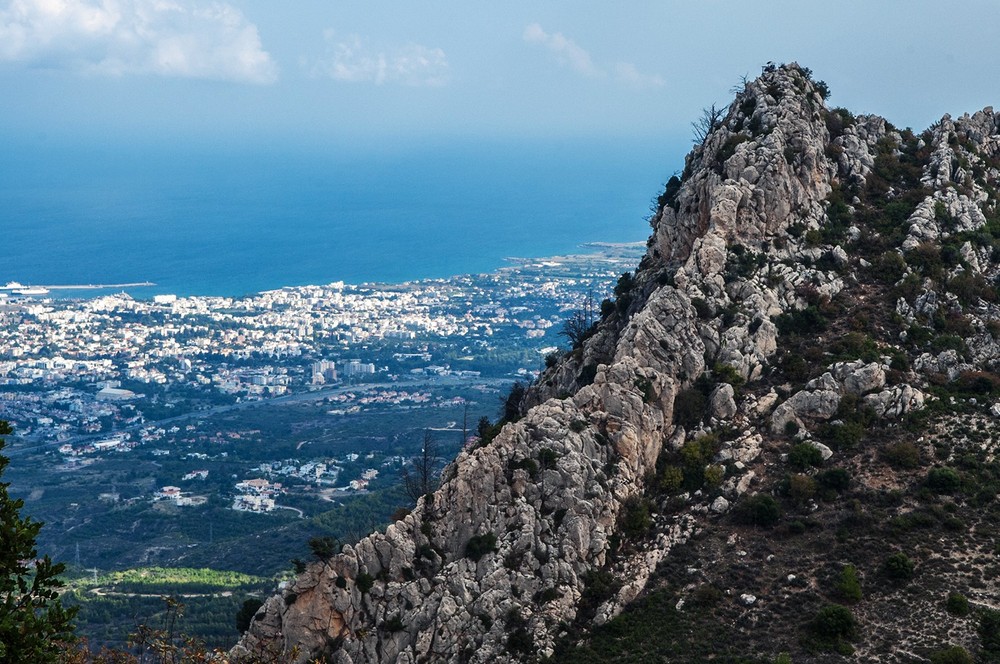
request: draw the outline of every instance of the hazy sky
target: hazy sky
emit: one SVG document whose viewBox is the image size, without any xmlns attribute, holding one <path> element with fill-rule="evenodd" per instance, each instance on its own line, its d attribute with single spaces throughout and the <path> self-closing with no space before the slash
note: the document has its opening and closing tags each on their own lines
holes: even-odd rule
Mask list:
<svg viewBox="0 0 1000 664">
<path fill-rule="evenodd" d="M 702 107 L 731 99 L 730 90 L 744 74 L 756 75 L 765 61 L 799 61 L 831 86 L 833 104 L 885 115 L 898 125 L 923 128 L 946 112 L 957 114 L 1000 102 L 1000 52 L 996 47 L 1000 0 L 971 0 L 958 4 L 913 0 L 731 2 L 724 0 L 609 2 L 554 0 L 458 1 L 231 0 L 0 0 L 0 133 L 32 140 L 63 141 L 75 137 L 112 143 L 137 140 L 267 142 L 310 145 L 328 142 L 432 141 L 456 137 L 656 137 L 669 141 L 688 139 L 690 122 Z"/>
</svg>

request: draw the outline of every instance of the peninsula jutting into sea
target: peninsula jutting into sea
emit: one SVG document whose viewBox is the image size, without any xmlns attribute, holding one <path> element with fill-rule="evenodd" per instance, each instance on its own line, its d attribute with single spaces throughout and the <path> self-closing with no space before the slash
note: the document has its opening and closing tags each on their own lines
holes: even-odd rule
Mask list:
<svg viewBox="0 0 1000 664">
<path fill-rule="evenodd" d="M 156 284 L 150 281 L 109 284 L 86 284 L 64 285 L 25 285 L 14 280 L 0 287 L 0 297 L 6 297 L 7 293 L 2 291 L 9 291 L 16 295 L 31 296 L 47 295 L 52 291 L 108 290 L 113 289 L 140 288 L 156 286 Z"/>
</svg>

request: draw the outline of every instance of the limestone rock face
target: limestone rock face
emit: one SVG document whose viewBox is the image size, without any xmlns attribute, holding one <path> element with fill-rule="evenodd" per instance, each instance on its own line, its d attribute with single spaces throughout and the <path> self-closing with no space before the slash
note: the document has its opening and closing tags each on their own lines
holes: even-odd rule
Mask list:
<svg viewBox="0 0 1000 664">
<path fill-rule="evenodd" d="M 908 365 L 894 361 L 892 350 L 872 343 L 840 362 L 823 361 L 798 382 L 767 381 L 784 340 L 780 331 L 854 286 L 873 265 L 823 237 L 839 200 L 841 217 L 862 201 L 835 199 L 845 184 L 864 182 L 886 149 L 904 139 L 882 119 L 870 115 L 844 120 L 839 111 L 830 111 L 805 70 L 793 65 L 771 68 L 745 86 L 720 121 L 687 158 L 681 185 L 662 199 L 644 258 L 634 276 L 634 286 L 620 297 L 589 338 L 543 373 L 521 401 L 521 415 L 487 444 L 464 451 L 444 471 L 439 490 L 421 499 L 407 517 L 312 566 L 279 595 L 269 599 L 231 655 L 236 660 L 293 652 L 301 663 L 320 656 L 341 664 L 520 661 L 521 655 L 506 646 L 513 631 L 531 643 L 532 657 L 552 654 L 562 625 L 575 622 L 588 575 L 599 570 L 619 579 L 620 590 L 597 607 L 592 623 L 608 621 L 641 592 L 661 559 L 713 519 L 722 519 L 739 497 L 758 490 L 770 471 L 766 452 L 810 437 L 819 426 L 836 427 L 844 404 L 869 406 L 879 418 L 897 418 L 925 405 L 925 377 L 963 378 L 976 361 L 995 362 L 1000 350 L 985 322 L 1000 318 L 997 304 L 982 300 L 975 316 L 957 321 L 962 305 L 957 296 L 935 291 L 905 264 L 902 270 L 917 293 L 895 305 L 906 335 L 934 316 L 941 324 L 966 325 L 963 351 L 935 346 Z M 921 180 L 928 192 L 898 234 L 906 238 L 888 264 L 932 241 L 986 224 L 980 205 L 985 194 L 972 175 L 988 167 L 967 145 L 1000 156 L 1000 137 L 992 109 L 954 121 L 947 117 L 929 134 L 930 155 Z M 685 508 L 654 516 L 652 536 L 624 552 L 616 547 L 624 517 L 643 495 L 663 449 L 675 454 L 716 426 L 735 433 L 718 446 L 715 492 L 676 495 Z M 989 264 L 988 252 L 970 244 L 955 251 L 951 279 Z M 869 230 L 853 225 L 841 230 L 844 241 L 860 241 Z M 819 333 L 815 341 L 819 358 L 836 340 Z M 971 286 L 960 294 L 964 302 L 975 295 Z M 834 452 L 813 440 L 825 458 Z"/>
<path fill-rule="evenodd" d="M 870 406 L 879 417 L 897 418 L 904 414 L 922 408 L 926 398 L 923 392 L 909 385 L 901 385 L 864 397 L 865 404 Z"/>
<path fill-rule="evenodd" d="M 844 390 L 854 394 L 864 394 L 883 387 L 886 381 L 885 369 L 879 364 L 874 362 L 866 364 L 860 361 L 836 363 L 832 368 L 834 375 L 843 382 Z"/>
<path fill-rule="evenodd" d="M 737 413 L 737 407 L 734 398 L 734 389 L 729 383 L 723 383 L 714 389 L 710 397 L 710 407 L 713 417 L 723 420 L 730 418 Z"/>
</svg>

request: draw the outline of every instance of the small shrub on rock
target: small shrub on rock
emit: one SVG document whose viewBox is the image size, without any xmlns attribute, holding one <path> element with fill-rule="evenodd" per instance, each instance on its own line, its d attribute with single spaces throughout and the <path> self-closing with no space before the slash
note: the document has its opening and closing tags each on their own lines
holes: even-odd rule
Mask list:
<svg viewBox="0 0 1000 664">
<path fill-rule="evenodd" d="M 712 318 L 714 315 L 714 310 L 708 302 L 701 298 L 693 298 L 691 301 L 692 306 L 700 319 L 706 320 Z"/>
<path fill-rule="evenodd" d="M 387 632 L 395 632 L 402 631 L 404 627 L 401 617 L 397 614 L 386 620 L 381 626 L 382 629 Z"/>
<path fill-rule="evenodd" d="M 722 364 L 716 364 L 713 370 L 715 376 L 719 382 L 731 384 L 734 388 L 744 384 L 745 380 L 739 370 L 730 365 Z"/>
<path fill-rule="evenodd" d="M 543 469 L 551 469 L 555 467 L 560 454 L 548 447 L 544 447 L 539 450 L 537 455 L 539 466 Z"/>
<path fill-rule="evenodd" d="M 498 550 L 496 545 L 497 541 L 496 535 L 492 533 L 487 533 L 480 535 L 476 535 L 470 538 L 465 548 L 465 556 L 475 561 L 479 561 L 484 556 L 490 553 L 494 553 Z"/>
<path fill-rule="evenodd" d="M 705 416 L 708 404 L 708 398 L 700 389 L 693 387 L 681 391 L 676 395 L 673 406 L 673 416 L 676 423 L 688 429 L 693 429 L 701 423 Z"/>
<path fill-rule="evenodd" d="M 823 464 L 822 454 L 817 447 L 809 443 L 804 442 L 793 446 L 788 455 L 788 462 L 794 468 L 800 470 L 806 470 L 811 467 L 818 466 Z"/>
<path fill-rule="evenodd" d="M 888 285 L 893 285 L 905 276 L 907 265 L 903 257 L 896 250 L 890 250 L 875 259 L 871 271 L 872 275 L 882 283 Z"/>
<path fill-rule="evenodd" d="M 314 537 L 309 540 L 308 544 L 314 556 L 319 560 L 324 561 L 329 561 L 338 552 L 340 545 L 335 538 L 327 536 L 328 537 Z"/>
<path fill-rule="evenodd" d="M 725 475 L 725 469 L 719 465 L 714 464 L 706 467 L 703 474 L 705 487 L 714 488 L 720 486 Z"/>
<path fill-rule="evenodd" d="M 632 539 L 646 535 L 652 526 L 652 519 L 650 513 L 648 500 L 636 497 L 632 497 L 624 503 L 619 519 L 619 530 L 625 538 Z"/>
<path fill-rule="evenodd" d="M 666 466 L 660 475 L 659 480 L 659 488 L 667 493 L 676 493 L 681 487 L 684 480 L 684 475 L 682 469 L 674 465 Z"/>
<path fill-rule="evenodd" d="M 534 647 L 533 639 L 528 629 L 528 623 L 515 609 L 511 609 L 508 613 L 505 620 L 508 631 L 507 648 L 508 652 L 519 657 L 526 657 L 533 653 Z"/>
<path fill-rule="evenodd" d="M 360 573 L 357 577 L 355 581 L 356 586 L 361 593 L 366 593 L 371 590 L 374 584 L 374 577 L 367 573 Z"/>
<path fill-rule="evenodd" d="M 829 322 L 816 306 L 810 305 L 804 310 L 779 315 L 775 320 L 780 334 L 785 335 L 810 335 L 825 331 Z"/>
</svg>

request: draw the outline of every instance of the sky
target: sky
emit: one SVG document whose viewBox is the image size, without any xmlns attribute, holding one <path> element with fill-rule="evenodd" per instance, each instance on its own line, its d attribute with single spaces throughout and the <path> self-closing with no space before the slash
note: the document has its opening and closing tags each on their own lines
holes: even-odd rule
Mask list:
<svg viewBox="0 0 1000 664">
<path fill-rule="evenodd" d="M 742 75 L 756 76 L 765 62 L 799 61 L 832 88 L 831 104 L 884 115 L 898 125 L 922 129 L 947 112 L 957 115 L 1000 101 L 1000 53 L 994 48 L 1000 1 L 970 0 L 954 6 L 923 0 L 874 0 L 737 2 L 722 0 L 589 1 L 360 0 L 0 0 L 0 136 L 25 142 L 129 144 L 162 141 L 174 144 L 218 142 L 314 146 L 337 145 L 376 149 L 380 146 L 454 140 L 606 140 L 648 138 L 675 152 L 690 146 L 690 123 L 704 106 L 728 102 Z"/>
</svg>

